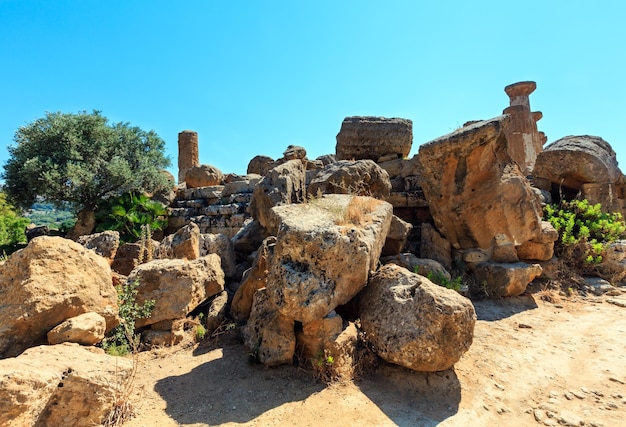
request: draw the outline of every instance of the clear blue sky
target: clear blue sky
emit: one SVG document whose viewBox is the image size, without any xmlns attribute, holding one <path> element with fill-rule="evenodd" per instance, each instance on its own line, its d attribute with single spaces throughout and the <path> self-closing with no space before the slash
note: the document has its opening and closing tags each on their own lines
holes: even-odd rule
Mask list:
<svg viewBox="0 0 626 427">
<path fill-rule="evenodd" d="M 405 1 L 259 1 L 180 1 L 0 0 L 0 165 L 6 162 L 16 128 L 43 116 L 46 111 L 76 112 L 97 109 L 114 122 L 121 121 L 156 131 L 166 142 L 173 173 L 177 175 L 177 133 L 188 128 L 199 133 L 201 163 L 211 164 L 226 172 L 245 173 L 249 160 L 260 153 L 278 159 L 289 144 L 304 145 L 310 158 L 335 151 L 336 136 L 344 116 L 375 115 L 412 119 L 414 136 L 412 156 L 420 145 L 455 129 L 466 121 L 498 116 L 509 103 L 503 87 L 514 82 L 534 79 L 539 87 L 531 97 L 531 107 L 545 114 L 539 125 L 551 142 L 566 135 L 588 134 L 601 136 L 613 146 L 623 171 L 626 167 L 626 139 L 623 128 L 626 117 L 626 2 L 612 1 Z"/>
</svg>

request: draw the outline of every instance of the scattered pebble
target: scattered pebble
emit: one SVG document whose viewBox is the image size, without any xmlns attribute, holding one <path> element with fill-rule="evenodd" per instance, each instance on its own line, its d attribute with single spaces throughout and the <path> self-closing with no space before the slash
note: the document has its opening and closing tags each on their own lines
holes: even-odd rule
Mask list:
<svg viewBox="0 0 626 427">
<path fill-rule="evenodd" d="M 524 328 L 531 329 L 532 327 L 532 326 L 527 324 L 521 323 L 519 323 L 518 326 L 520 328 Z"/>
<path fill-rule="evenodd" d="M 570 392 L 565 392 L 567 393 L 564 393 L 565 398 L 568 400 L 572 400 L 574 399 L 574 395 Z"/>
<path fill-rule="evenodd" d="M 614 377 L 610 377 L 609 380 L 615 382 L 617 382 L 621 384 L 626 384 L 625 382 L 621 380 Z"/>
<path fill-rule="evenodd" d="M 626 301 L 613 298 L 612 299 L 608 299 L 607 302 L 623 308 L 626 308 Z"/>
</svg>

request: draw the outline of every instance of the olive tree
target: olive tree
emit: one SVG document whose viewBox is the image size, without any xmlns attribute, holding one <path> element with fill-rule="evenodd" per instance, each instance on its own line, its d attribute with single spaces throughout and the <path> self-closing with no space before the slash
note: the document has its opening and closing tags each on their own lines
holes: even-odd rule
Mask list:
<svg viewBox="0 0 626 427">
<path fill-rule="evenodd" d="M 5 191 L 13 203 L 22 208 L 29 208 L 38 197 L 58 205 L 68 201 L 79 213 L 79 222 L 93 222 L 93 212 L 105 198 L 131 192 L 154 192 L 167 188 L 170 184 L 162 170 L 171 163 L 164 155 L 164 141 L 153 131 L 146 131 L 126 123 L 110 124 L 107 118 L 95 111 L 91 113 L 83 112 L 76 114 L 58 113 L 48 113 L 43 117 L 17 129 L 14 138 L 14 144 L 9 147 L 10 158 L 4 166 Z"/>
</svg>

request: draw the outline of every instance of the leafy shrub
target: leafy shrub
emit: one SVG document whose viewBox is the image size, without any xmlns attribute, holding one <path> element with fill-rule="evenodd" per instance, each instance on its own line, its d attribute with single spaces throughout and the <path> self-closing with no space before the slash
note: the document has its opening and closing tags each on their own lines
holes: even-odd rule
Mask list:
<svg viewBox="0 0 626 427">
<path fill-rule="evenodd" d="M 139 343 L 139 335 L 135 333 L 135 320 L 150 317 L 155 304 L 155 300 L 149 300 L 140 305 L 136 301 L 138 290 L 138 283 L 135 281 L 116 286 L 118 296 L 119 314 L 121 318 L 121 323 L 111 331 L 103 341 L 101 345 L 106 352 L 112 355 L 122 356 L 137 350 Z"/>
<path fill-rule="evenodd" d="M 24 218 L 7 200 L 4 192 L 0 192 L 0 247 L 3 247 L 11 252 L 11 246 L 15 246 L 16 244 L 26 242 L 25 230 L 30 222 L 29 218 Z"/>
<path fill-rule="evenodd" d="M 142 226 L 149 226 L 151 231 L 156 231 L 163 230 L 167 225 L 167 209 L 158 202 L 152 200 L 143 194 L 126 193 L 118 197 L 112 197 L 102 202 L 96 212 L 95 216 L 97 224 L 96 229 L 97 232 L 108 230 L 119 231 L 121 242 L 133 242 L 141 238 L 142 230 Z"/>
<path fill-rule="evenodd" d="M 603 213 L 600 204 L 591 205 L 587 200 L 574 200 L 570 201 L 563 201 L 559 204 L 547 205 L 544 210 L 544 218 L 550 222 L 560 235 L 555 245 L 555 253 L 572 267 L 585 271 L 602 262 L 607 245 L 617 240 L 626 238 L 626 226 L 620 213 Z"/>
<path fill-rule="evenodd" d="M 430 271 L 425 275 L 430 281 L 440 286 L 457 291 L 461 289 L 462 282 L 462 278 L 459 276 L 452 279 L 448 279 L 442 272 L 438 271 L 436 272 Z"/>
</svg>

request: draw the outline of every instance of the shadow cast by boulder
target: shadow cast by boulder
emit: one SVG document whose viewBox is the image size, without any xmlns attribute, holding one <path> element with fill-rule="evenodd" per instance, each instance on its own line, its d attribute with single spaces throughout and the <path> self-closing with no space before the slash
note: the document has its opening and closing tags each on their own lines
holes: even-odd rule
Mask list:
<svg viewBox="0 0 626 427">
<path fill-rule="evenodd" d="M 290 402 L 303 401 L 311 395 L 322 390 L 324 385 L 317 383 L 309 373 L 288 366 L 269 369 L 259 365 L 250 364 L 247 356 L 240 346 L 228 345 L 222 348 L 222 357 L 200 365 L 183 375 L 164 378 L 156 383 L 155 390 L 167 402 L 166 413 L 179 424 L 195 424 L 220 425 L 224 423 L 245 423 L 257 418 L 268 411 Z"/>
<path fill-rule="evenodd" d="M 438 425 L 443 421 L 455 415 L 458 411 L 461 398 L 461 385 L 454 369 L 439 372 L 427 373 L 414 372 L 395 365 L 385 364 L 357 384 L 360 389 L 396 425 L 402 427 L 433 427 Z"/>
<path fill-rule="evenodd" d="M 472 301 L 475 309 L 478 320 L 491 321 L 495 321 L 503 319 L 528 310 L 533 310 L 539 308 L 532 294 L 523 294 L 517 297 L 512 297 L 501 299 L 493 299 Z"/>
</svg>

